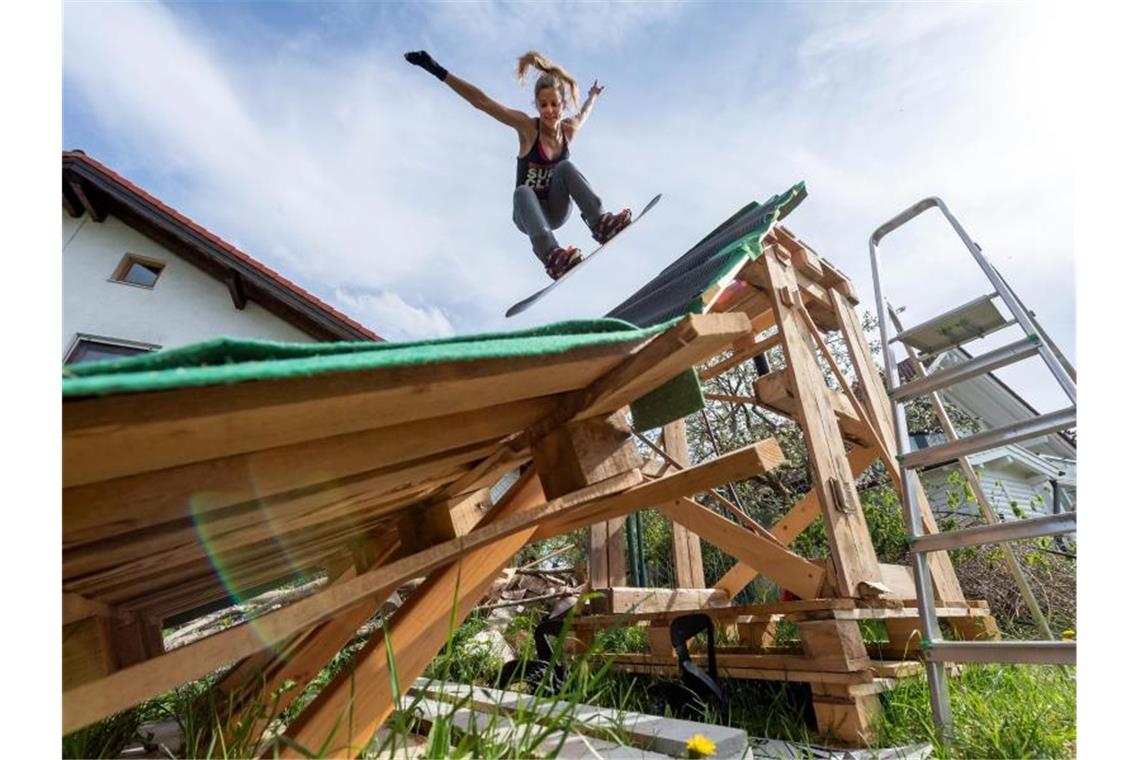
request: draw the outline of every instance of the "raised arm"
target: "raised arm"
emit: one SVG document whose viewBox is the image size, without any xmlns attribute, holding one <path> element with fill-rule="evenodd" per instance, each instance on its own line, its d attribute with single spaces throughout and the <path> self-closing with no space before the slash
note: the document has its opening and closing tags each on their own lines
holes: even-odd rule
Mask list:
<svg viewBox="0 0 1140 760">
<path fill-rule="evenodd" d="M 488 96 L 478 88 L 444 69 L 424 50 L 406 53 L 404 57 L 409 63 L 421 67 L 446 84 L 464 99 L 477 109 L 486 113 L 498 121 L 509 126 L 520 132 L 531 127 L 532 119 L 523 112 L 507 108 Z"/>
<path fill-rule="evenodd" d="M 564 128 L 567 132 L 567 136 L 572 138 L 582 127 L 588 118 L 596 101 L 598 95 L 604 90 L 604 86 L 599 86 L 596 79 L 588 92 L 588 95 L 577 114 L 564 120 Z"/>
</svg>

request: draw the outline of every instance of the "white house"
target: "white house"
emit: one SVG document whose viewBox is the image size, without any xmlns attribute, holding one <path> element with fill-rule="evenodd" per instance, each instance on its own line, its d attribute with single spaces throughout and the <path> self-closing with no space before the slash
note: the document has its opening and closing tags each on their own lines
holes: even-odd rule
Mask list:
<svg viewBox="0 0 1140 760">
<path fill-rule="evenodd" d="M 299 342 L 341 340 L 382 340 L 379 336 L 134 185 L 78 149 L 62 153 L 63 239 L 63 362 L 68 363 L 121 356 L 182 345 L 220 336 Z"/>
<path fill-rule="evenodd" d="M 1076 500 L 1076 444 L 1064 434 L 1052 434 L 1017 444 L 1013 444 L 968 456 L 968 460 L 978 472 L 979 480 L 991 506 L 1000 516 L 1008 518 L 1022 511 L 1028 516 L 1041 515 L 1074 508 Z M 993 374 L 983 374 L 939 392 L 942 398 L 978 421 L 982 429 L 989 429 L 1038 416 L 1036 411 Z M 953 462 L 926 469 L 920 475 L 932 507 L 937 514 L 952 513 L 978 514 L 976 505 L 960 498 L 963 491 L 957 463 Z M 972 357 L 963 349 L 956 347 L 939 358 L 939 367 L 943 368 L 964 362 Z M 940 434 L 911 441 L 916 448 L 937 444 L 945 440 Z"/>
</svg>

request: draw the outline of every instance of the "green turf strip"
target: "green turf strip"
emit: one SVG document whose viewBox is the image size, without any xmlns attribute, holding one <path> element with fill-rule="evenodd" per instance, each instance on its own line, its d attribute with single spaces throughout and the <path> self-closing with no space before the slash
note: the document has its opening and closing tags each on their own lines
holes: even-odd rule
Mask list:
<svg viewBox="0 0 1140 760">
<path fill-rule="evenodd" d="M 134 357 L 66 366 L 63 371 L 63 397 L 74 397 L 163 390 L 259 380 L 314 376 L 330 373 L 425 365 L 432 363 L 514 357 L 552 356 L 582 347 L 643 341 L 669 328 L 676 320 L 641 329 L 621 320 L 603 319 L 561 322 L 517 332 L 481 334 L 407 343 L 340 342 L 332 343 L 282 343 L 270 341 L 221 338 Z"/>
</svg>

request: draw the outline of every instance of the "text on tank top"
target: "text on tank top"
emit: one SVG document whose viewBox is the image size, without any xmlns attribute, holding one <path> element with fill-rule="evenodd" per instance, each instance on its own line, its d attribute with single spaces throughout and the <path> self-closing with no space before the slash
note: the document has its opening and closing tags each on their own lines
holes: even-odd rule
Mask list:
<svg viewBox="0 0 1140 760">
<path fill-rule="evenodd" d="M 562 150 L 557 157 L 552 159 L 547 157 L 546 153 L 541 144 L 541 134 L 539 133 L 527 154 L 521 157 L 517 157 L 516 187 L 525 185 L 533 188 L 537 197 L 544 200 L 548 195 L 550 182 L 556 165 L 569 157 L 569 144 L 564 139 Z M 536 128 L 540 129 L 537 117 L 535 118 Z"/>
</svg>

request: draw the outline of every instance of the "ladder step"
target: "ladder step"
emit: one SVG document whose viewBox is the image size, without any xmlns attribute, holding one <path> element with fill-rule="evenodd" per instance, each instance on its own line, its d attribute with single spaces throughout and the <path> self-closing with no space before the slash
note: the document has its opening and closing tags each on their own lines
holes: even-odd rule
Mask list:
<svg viewBox="0 0 1140 760">
<path fill-rule="evenodd" d="M 973 300 L 906 330 L 895 336 L 892 340 L 911 347 L 924 354 L 937 354 L 957 345 L 982 337 L 1009 325 L 1010 321 L 999 312 L 994 302 L 999 294 L 995 292 Z"/>
<path fill-rule="evenodd" d="M 977 452 L 1038 437 L 1076 426 L 1076 407 L 1070 407 L 1037 417 L 988 430 L 944 444 L 907 453 L 898 457 L 901 467 L 913 469 L 941 463 Z"/>
<path fill-rule="evenodd" d="M 978 356 L 960 364 L 936 372 L 891 390 L 890 395 L 893 400 L 900 402 L 929 394 L 933 392 L 1037 354 L 1041 340 L 1035 335 L 1031 335 L 1021 340 Z"/>
<path fill-rule="evenodd" d="M 914 540 L 913 550 L 917 552 L 929 552 L 975 545 L 1004 542 L 1071 532 L 1076 530 L 1076 512 L 1063 512 L 1057 514 L 1034 518 L 1014 520 L 994 525 L 985 525 L 953 531 L 942 532 L 920 536 Z"/>
<path fill-rule="evenodd" d="M 925 657 L 929 660 L 945 662 L 968 662 L 1076 665 L 1076 642 L 1034 641 L 981 641 L 963 642 L 937 641 L 929 644 L 925 649 Z"/>
</svg>

